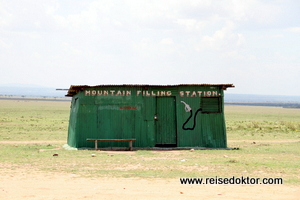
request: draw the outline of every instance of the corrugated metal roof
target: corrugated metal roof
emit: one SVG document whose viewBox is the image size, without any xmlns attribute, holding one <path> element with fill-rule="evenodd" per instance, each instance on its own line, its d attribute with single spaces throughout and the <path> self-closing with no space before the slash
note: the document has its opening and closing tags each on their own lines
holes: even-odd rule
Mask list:
<svg viewBox="0 0 300 200">
<path fill-rule="evenodd" d="M 206 86 L 221 87 L 225 90 L 229 87 L 236 87 L 232 84 L 186 84 L 168 85 L 158 85 L 140 84 L 121 84 L 117 85 L 110 84 L 112 85 L 98 85 L 94 86 L 84 85 L 71 85 L 66 96 L 70 96 L 71 97 L 78 93 L 80 91 L 86 89 L 84 88 L 101 87 L 171 87 L 188 86 Z"/>
</svg>

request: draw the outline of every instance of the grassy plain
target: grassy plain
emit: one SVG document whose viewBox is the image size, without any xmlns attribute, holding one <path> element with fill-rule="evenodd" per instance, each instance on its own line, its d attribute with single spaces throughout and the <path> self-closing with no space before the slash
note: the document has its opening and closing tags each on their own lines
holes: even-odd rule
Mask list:
<svg viewBox="0 0 300 200">
<path fill-rule="evenodd" d="M 286 139 L 300 139 L 300 109 L 294 109 L 278 107 L 247 106 L 225 106 L 225 111 L 227 132 L 227 136 L 229 140 L 243 139 L 267 140 Z"/>
<path fill-rule="evenodd" d="M 0 140 L 26 141 L 31 140 L 66 140 L 67 133 L 70 102 L 62 101 L 36 101 L 26 100 L 21 99 L 19 100 L 0 100 Z"/>
<path fill-rule="evenodd" d="M 225 107 L 228 141 L 228 147 L 238 147 L 240 150 L 206 150 L 184 151 L 150 151 L 116 152 L 94 151 L 85 150 L 79 151 L 70 151 L 60 148 L 66 141 L 70 102 L 50 101 L 26 101 L 0 100 L 0 165 L 2 169 L 0 173 L 7 173 L 16 171 L 21 169 L 25 170 L 49 172 L 73 174 L 79 177 L 122 177 L 155 178 L 204 177 L 230 177 L 234 176 L 265 177 L 282 177 L 285 184 L 300 184 L 300 109 L 287 109 L 276 107 L 230 106 Z M 96 158 L 90 155 L 96 153 Z M 53 156 L 54 152 L 60 156 Z"/>
</svg>

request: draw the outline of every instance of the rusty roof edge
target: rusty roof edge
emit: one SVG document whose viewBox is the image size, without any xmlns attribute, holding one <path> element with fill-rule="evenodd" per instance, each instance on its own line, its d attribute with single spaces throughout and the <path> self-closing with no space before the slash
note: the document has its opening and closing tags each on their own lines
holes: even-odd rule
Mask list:
<svg viewBox="0 0 300 200">
<path fill-rule="evenodd" d="M 75 95 L 79 91 L 84 89 L 84 88 L 103 87 L 125 87 L 123 86 L 132 87 L 170 87 L 189 86 L 209 86 L 222 87 L 223 90 L 225 90 L 229 87 L 236 87 L 232 84 L 185 84 L 167 85 L 160 85 L 142 84 L 109 84 L 105 85 L 97 85 L 93 86 L 85 85 L 71 85 L 69 89 L 68 90 L 66 97 L 71 97 Z"/>
<path fill-rule="evenodd" d="M 136 87 L 152 86 L 153 87 L 170 87 L 187 86 L 219 86 L 236 87 L 232 84 L 183 84 L 165 85 L 161 85 L 143 84 L 105 84 L 101 85 L 96 85 L 92 86 L 86 85 L 71 85 L 70 88 L 72 87 L 76 87 L 76 88 L 80 87 L 84 88 L 89 87 L 87 88 L 94 87 L 119 87 L 123 86 Z"/>
</svg>

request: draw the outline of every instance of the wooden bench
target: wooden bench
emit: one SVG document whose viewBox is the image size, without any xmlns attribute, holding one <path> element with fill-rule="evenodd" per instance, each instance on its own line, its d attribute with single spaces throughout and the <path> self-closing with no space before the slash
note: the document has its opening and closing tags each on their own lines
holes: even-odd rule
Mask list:
<svg viewBox="0 0 300 200">
<path fill-rule="evenodd" d="M 132 141 L 136 141 L 136 139 L 85 139 L 88 141 L 95 141 L 95 150 L 99 149 L 98 148 L 98 141 L 129 141 L 129 150 L 132 151 Z"/>
</svg>

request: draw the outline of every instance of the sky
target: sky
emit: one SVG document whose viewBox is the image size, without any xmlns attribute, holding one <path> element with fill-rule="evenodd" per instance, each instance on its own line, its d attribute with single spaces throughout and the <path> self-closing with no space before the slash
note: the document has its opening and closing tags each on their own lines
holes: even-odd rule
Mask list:
<svg viewBox="0 0 300 200">
<path fill-rule="evenodd" d="M 245 94 L 290 95 L 300 95 L 300 0 L 186 0 L 70 0 L 0 0 L 0 85 L 15 84 L 30 85 L 61 88 L 68 88 L 72 85 L 133 84 L 153 84 L 157 85 L 168 84 L 234 84 L 236 88 L 228 88 L 228 93 Z"/>
</svg>

